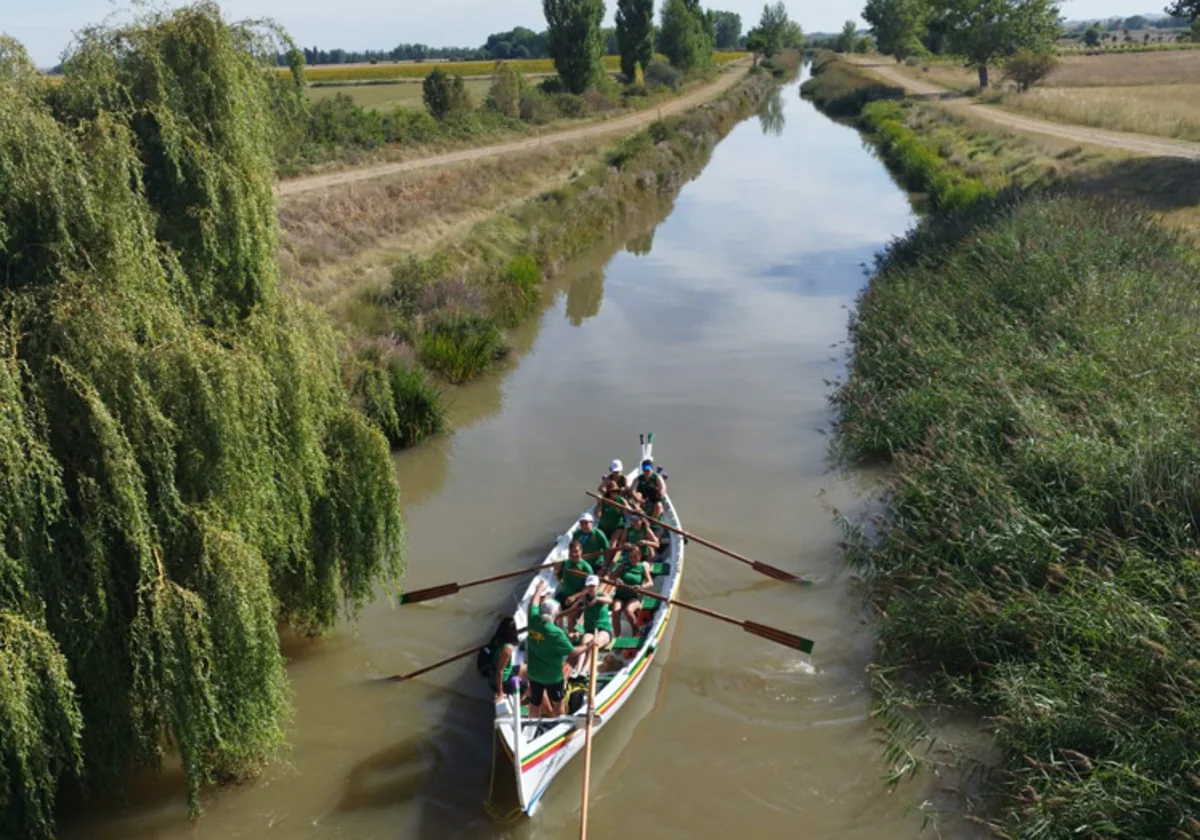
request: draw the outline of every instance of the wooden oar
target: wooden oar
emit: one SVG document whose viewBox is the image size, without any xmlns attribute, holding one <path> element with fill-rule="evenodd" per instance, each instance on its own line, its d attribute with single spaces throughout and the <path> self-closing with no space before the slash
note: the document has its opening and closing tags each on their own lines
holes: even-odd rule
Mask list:
<svg viewBox="0 0 1200 840">
<path fill-rule="evenodd" d="M 386 677 L 385 680 L 394 682 L 405 681 L 427 673 L 438 668 L 476 653 L 486 647 L 488 643 L 484 643 L 460 652 L 417 670 L 406 674 L 399 674 Z"/>
<path fill-rule="evenodd" d="M 540 565 L 478 579 L 461 584 L 453 582 L 410 592 L 402 593 L 399 602 L 402 606 L 412 604 L 456 594 L 463 589 L 537 572 L 547 568 L 554 568 L 560 565 L 564 561 L 556 561 Z M 606 550 L 582 555 L 581 559 L 587 560 L 606 554 Z"/>
<path fill-rule="evenodd" d="M 777 580 L 795 582 L 805 586 L 812 585 L 811 579 L 796 575 L 776 567 L 744 556 L 664 522 L 650 520 L 644 512 L 588 491 L 587 495 L 629 513 L 638 515 L 648 519 L 652 525 L 660 526 L 687 539 L 698 543 L 750 566 L 759 573 Z"/>
<path fill-rule="evenodd" d="M 585 732 L 584 755 L 583 791 L 580 830 L 580 840 L 586 840 L 589 799 L 591 752 L 597 677 L 598 647 L 593 640 L 591 645 L 590 658 L 590 669 L 588 703 L 588 715 Z"/>
<path fill-rule="evenodd" d="M 806 638 L 775 628 L 747 620 L 742 620 L 705 608 L 675 599 L 638 587 L 628 587 L 620 581 L 607 577 L 602 577 L 600 581 L 629 589 L 641 595 L 710 617 L 740 627 L 746 632 L 804 653 L 811 654 L 815 643 Z M 583 576 L 581 572 L 569 570 L 570 574 Z"/>
</svg>

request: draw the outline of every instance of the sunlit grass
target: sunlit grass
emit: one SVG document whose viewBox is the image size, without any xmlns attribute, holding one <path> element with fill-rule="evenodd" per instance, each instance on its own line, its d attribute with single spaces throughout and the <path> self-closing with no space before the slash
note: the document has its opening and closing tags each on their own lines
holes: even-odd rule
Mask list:
<svg viewBox="0 0 1200 840">
<path fill-rule="evenodd" d="M 1035 88 L 1023 94 L 1006 93 L 1000 101 L 1007 108 L 1059 121 L 1102 128 L 1196 141 L 1200 141 L 1200 84 L 1175 84 L 1116 87 L 1057 88 Z"/>
</svg>

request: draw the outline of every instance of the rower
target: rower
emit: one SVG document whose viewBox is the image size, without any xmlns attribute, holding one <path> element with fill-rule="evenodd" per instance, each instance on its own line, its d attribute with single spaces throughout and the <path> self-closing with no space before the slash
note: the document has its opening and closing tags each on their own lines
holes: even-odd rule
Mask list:
<svg viewBox="0 0 1200 840">
<path fill-rule="evenodd" d="M 652 557 L 657 553 L 660 545 L 659 538 L 644 515 L 640 514 L 632 514 L 630 518 L 630 523 L 624 535 L 625 543 L 643 547 L 645 556 Z"/>
<path fill-rule="evenodd" d="M 648 587 L 653 584 L 652 569 L 649 561 L 649 550 L 635 544 L 629 546 L 611 573 L 621 584 L 616 590 L 613 601 L 612 613 L 617 632 L 621 630 L 621 615 L 629 619 L 631 635 L 637 633 L 637 614 L 641 607 L 641 596 L 631 587 Z"/>
<path fill-rule="evenodd" d="M 620 545 L 623 539 L 626 526 L 626 520 L 624 512 L 619 507 L 600 501 L 597 506 L 596 514 L 598 518 L 596 525 L 609 541 L 610 547 L 614 547 Z M 601 493 L 602 497 L 616 502 L 622 505 L 626 504 L 622 489 L 617 488 L 611 481 L 604 484 Z M 592 565 L 598 569 L 605 568 L 611 564 L 614 558 L 615 550 L 610 548 L 603 559 L 597 558 Z"/>
<path fill-rule="evenodd" d="M 642 461 L 640 473 L 634 483 L 634 488 L 645 507 L 641 509 L 649 509 L 657 502 L 662 500 L 666 493 L 665 482 L 660 474 L 656 473 L 652 459 L 647 458 Z"/>
<path fill-rule="evenodd" d="M 566 606 L 572 602 L 574 596 L 583 590 L 585 579 L 595 571 L 591 563 L 582 559 L 583 549 L 580 541 L 574 540 L 569 546 L 567 559 L 563 561 L 558 571 L 559 583 L 554 593 L 554 599 L 561 605 Z M 563 610 L 559 617 L 559 624 L 565 628 L 570 627 L 576 616 L 576 612 L 569 608 Z"/>
<path fill-rule="evenodd" d="M 599 593 L 600 578 L 594 574 L 585 579 L 584 589 L 573 597 L 578 605 L 582 606 L 584 629 L 578 644 L 568 659 L 568 664 L 572 670 L 579 667 L 586 653 L 590 651 L 593 644 L 600 650 L 606 647 L 613 641 L 613 629 L 610 611 L 613 600 L 611 596 Z"/>
<path fill-rule="evenodd" d="M 595 527 L 595 517 L 590 511 L 584 513 L 579 519 L 579 527 L 572 535 L 571 540 L 581 542 L 583 554 L 592 555 L 597 561 L 603 556 L 599 553 L 608 550 L 610 546 L 608 538 L 600 530 Z"/>
<path fill-rule="evenodd" d="M 603 488 L 606 483 L 610 483 L 614 485 L 622 492 L 628 488 L 628 480 L 623 470 L 622 462 L 618 459 L 614 459 L 610 464 L 610 473 L 606 475 L 602 481 L 600 493 L 603 494 Z"/>
<path fill-rule="evenodd" d="M 553 622 L 560 608 L 556 601 L 546 598 L 547 585 L 544 579 L 539 579 L 530 604 L 528 616 L 527 669 L 529 684 L 529 703 L 528 718 L 543 717 L 548 712 L 549 716 L 555 717 L 564 715 L 565 683 L 565 673 L 564 668 L 567 656 L 573 652 L 574 646 L 565 632 Z"/>
<path fill-rule="evenodd" d="M 505 617 L 501 622 L 494 640 L 495 699 L 496 703 L 502 702 L 505 696 L 521 693 L 522 679 L 526 676 L 524 663 L 514 670 L 515 655 L 519 644 L 519 635 L 515 620 L 511 617 Z"/>
</svg>

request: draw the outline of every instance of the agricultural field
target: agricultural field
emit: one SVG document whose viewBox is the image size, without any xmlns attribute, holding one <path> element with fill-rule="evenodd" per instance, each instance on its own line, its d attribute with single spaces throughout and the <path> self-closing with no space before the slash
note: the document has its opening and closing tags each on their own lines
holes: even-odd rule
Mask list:
<svg viewBox="0 0 1200 840">
<path fill-rule="evenodd" d="M 1073 54 L 1060 57 L 1060 63 L 1040 85 L 1046 87 L 1119 87 L 1150 85 L 1177 85 L 1200 84 L 1200 50 L 1169 50 L 1171 51 L 1131 52 L 1112 51 L 1093 55 Z M 938 59 L 924 62 L 914 66 L 898 64 L 897 69 L 912 78 L 960 91 L 974 90 L 978 83 L 976 71 L 964 67 L 959 61 Z M 993 83 L 1003 87 L 1002 70 L 993 67 Z"/>
<path fill-rule="evenodd" d="M 422 79 L 436 68 L 468 77 L 475 76 L 490 76 L 495 65 L 494 61 L 470 61 L 466 62 L 417 62 L 331 65 L 314 65 L 306 68 L 306 74 L 310 83 L 364 81 L 394 79 Z M 554 72 L 553 62 L 549 59 L 529 59 L 504 62 L 521 74 L 549 74 Z M 745 52 L 717 52 L 714 58 L 719 65 L 747 56 Z M 608 71 L 619 70 L 619 56 L 604 56 L 604 66 Z"/>
<path fill-rule="evenodd" d="M 1023 94 L 1005 92 L 1000 101 L 1007 108 L 1043 118 L 1113 130 L 1134 132 L 1200 142 L 1200 84 L 1174 84 L 1170 85 L 1153 85 L 1073 88 L 1057 87 L 1035 88 Z"/>
<path fill-rule="evenodd" d="M 332 98 L 339 94 L 349 95 L 358 106 L 386 111 L 398 107 L 424 108 L 422 80 L 408 80 L 385 83 L 332 85 L 309 87 L 308 92 L 309 100 L 314 103 Z M 490 84 L 489 79 L 467 79 L 464 84 L 473 102 L 480 103 L 487 95 Z"/>
</svg>

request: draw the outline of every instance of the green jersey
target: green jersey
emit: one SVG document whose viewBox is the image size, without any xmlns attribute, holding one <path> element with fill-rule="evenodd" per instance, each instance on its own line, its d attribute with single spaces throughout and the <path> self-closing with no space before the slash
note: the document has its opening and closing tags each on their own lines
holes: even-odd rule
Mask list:
<svg viewBox="0 0 1200 840">
<path fill-rule="evenodd" d="M 625 538 L 627 542 L 634 544 L 645 541 L 649 542 L 653 539 L 650 526 L 643 520 L 643 524 L 641 528 L 630 528 L 627 532 Z"/>
<path fill-rule="evenodd" d="M 497 649 L 494 660 L 494 665 L 499 663 L 500 657 L 506 650 L 511 653 L 504 668 L 501 677 L 501 682 L 504 683 L 508 681 L 512 674 L 514 657 L 511 655 L 515 650 L 515 646 L 511 644 L 506 644 Z"/>
<path fill-rule="evenodd" d="M 613 628 L 611 617 L 610 604 L 597 601 L 586 606 L 583 613 L 584 631 L 590 633 L 600 630 L 607 631 L 611 637 L 613 633 Z"/>
<path fill-rule="evenodd" d="M 580 591 L 584 588 L 587 576 L 594 573 L 593 567 L 585 560 L 573 561 L 569 559 L 564 560 L 561 572 L 561 581 L 555 592 L 556 599 L 562 600 Z M 570 573 L 573 571 L 581 572 L 582 576 Z"/>
<path fill-rule="evenodd" d="M 608 538 L 617 530 L 625 526 L 625 516 L 623 511 L 616 507 L 605 504 L 602 511 L 597 524 L 597 528 Z"/>
<path fill-rule="evenodd" d="M 626 586 L 631 587 L 642 587 L 645 581 L 642 562 L 639 560 L 632 560 L 627 554 L 619 563 L 614 571 L 614 575 Z"/>
<path fill-rule="evenodd" d="M 527 665 L 528 679 L 546 685 L 553 685 L 563 681 L 563 667 L 566 657 L 574 650 L 574 646 L 565 632 L 552 622 L 548 622 L 543 619 L 537 606 L 531 606 L 529 610 Z"/>
<path fill-rule="evenodd" d="M 581 543 L 583 554 L 592 554 L 602 551 L 607 551 L 610 547 L 609 540 L 600 529 L 593 527 L 591 534 L 585 534 L 581 528 L 576 530 L 572 536 L 572 541 Z"/>
</svg>

